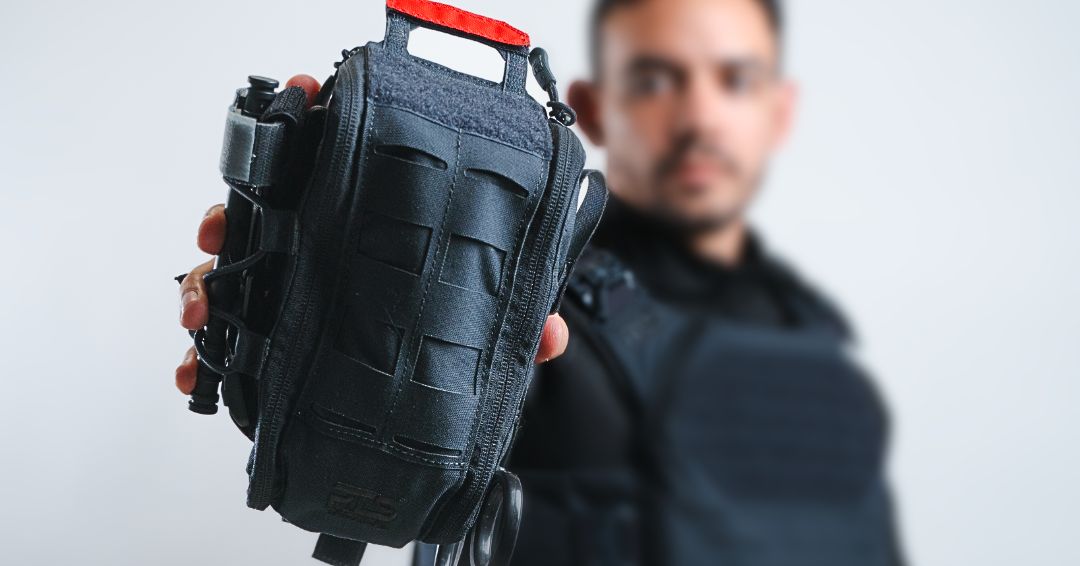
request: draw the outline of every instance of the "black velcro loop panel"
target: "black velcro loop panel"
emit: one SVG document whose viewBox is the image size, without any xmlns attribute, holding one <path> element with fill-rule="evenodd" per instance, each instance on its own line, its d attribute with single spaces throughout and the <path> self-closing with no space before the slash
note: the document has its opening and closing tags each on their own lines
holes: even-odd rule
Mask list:
<svg viewBox="0 0 1080 566">
<path fill-rule="evenodd" d="M 320 534 L 313 555 L 315 559 L 334 566 L 358 566 L 362 560 L 367 544 L 362 542 L 344 539 L 325 534 Z"/>
</svg>

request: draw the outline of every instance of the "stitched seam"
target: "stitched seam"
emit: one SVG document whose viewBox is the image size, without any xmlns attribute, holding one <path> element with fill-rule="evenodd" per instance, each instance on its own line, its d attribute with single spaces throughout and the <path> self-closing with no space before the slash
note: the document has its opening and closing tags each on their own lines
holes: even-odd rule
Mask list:
<svg viewBox="0 0 1080 566">
<path fill-rule="evenodd" d="M 502 368 L 494 365 L 494 356 L 501 341 L 501 331 L 507 325 L 506 321 L 510 314 L 510 302 L 514 295 L 512 281 L 516 283 L 522 253 L 525 246 L 524 241 L 528 234 L 524 230 L 527 223 L 534 218 L 543 198 L 540 185 L 542 180 L 538 179 L 535 184 L 532 210 L 531 214 L 522 215 L 515 230 L 517 235 L 514 246 L 515 253 L 512 272 L 515 276 L 510 278 L 511 270 L 509 265 L 502 277 L 502 284 L 498 295 L 501 299 L 497 311 L 500 316 L 491 326 L 486 343 L 491 346 L 485 349 L 485 359 L 481 365 L 486 369 L 484 377 L 484 389 L 473 417 L 474 423 L 471 434 L 470 461 L 475 452 L 479 437 L 479 429 L 486 414 L 487 404 L 491 390 L 492 378 L 498 368 L 500 375 Z"/>
<path fill-rule="evenodd" d="M 354 441 L 367 447 L 394 453 L 404 458 L 451 469 L 465 469 L 468 464 L 464 462 L 459 462 L 431 459 L 418 455 L 414 452 L 399 447 L 393 444 L 372 439 L 367 434 L 351 430 L 346 427 L 328 421 L 310 413 L 303 413 L 303 420 L 312 426 L 315 430 L 336 439 L 338 435 L 348 436 L 350 441 Z"/>
<path fill-rule="evenodd" d="M 511 328 L 514 322 L 521 320 L 526 316 L 513 303 L 508 295 L 508 302 L 502 323 L 493 326 L 493 333 L 497 333 L 498 341 L 492 348 L 492 366 L 488 376 L 497 375 L 504 381 L 516 376 L 515 363 L 517 357 L 510 349 L 514 344 Z M 480 478 L 465 476 L 456 489 L 454 506 L 445 505 L 438 512 L 437 519 L 431 523 L 443 525 L 441 530 L 447 531 L 446 523 L 467 522 L 476 517 L 479 510 L 478 497 L 474 492 L 478 489 Z M 488 420 L 498 421 L 499 409 L 487 407 L 492 387 L 496 380 L 489 379 L 480 406 L 481 413 L 477 416 L 470 456 L 470 469 L 480 471 L 480 466 L 473 466 L 473 462 L 482 446 L 479 441 L 483 433 L 498 433 L 497 423 Z M 551 174 L 559 168 L 549 161 L 548 172 L 544 179 L 543 192 L 537 195 L 537 203 L 533 213 L 526 218 L 522 218 L 521 223 L 536 221 L 535 217 L 547 196 L 547 189 L 553 182 Z M 529 244 L 523 242 L 515 257 L 515 273 L 520 273 L 522 256 L 526 254 L 525 249 Z M 525 285 L 515 276 L 511 292 L 520 285 Z M 553 137 L 553 156 L 559 142 Z M 521 234 L 522 242 L 530 233 Z M 536 180 L 538 186 L 542 180 Z"/>
<path fill-rule="evenodd" d="M 563 136 L 569 134 L 569 129 L 564 132 L 560 132 L 558 139 L 552 134 L 554 165 L 550 171 L 557 176 L 547 179 L 547 187 L 557 187 L 559 182 L 566 173 L 565 165 L 569 163 L 570 156 L 565 153 L 567 149 L 563 144 Z M 504 350 L 499 359 L 500 363 L 499 370 L 504 380 L 509 380 L 516 375 L 516 367 L 520 364 L 528 370 L 528 360 L 523 360 L 517 356 L 517 352 Z M 499 418 L 507 409 L 500 400 L 499 407 L 495 408 L 491 418 L 493 422 L 489 422 L 484 430 L 489 431 L 493 434 L 498 434 Z M 527 321 L 529 310 L 535 302 L 535 296 L 530 296 L 530 300 L 525 310 L 518 309 L 513 312 L 508 312 L 508 316 L 516 315 L 515 321 Z M 467 521 L 473 520 L 479 512 L 479 507 L 474 507 L 470 513 L 463 518 Z M 500 334 L 500 338 L 504 337 L 509 331 L 509 325 L 504 325 Z M 459 512 L 451 517 L 455 520 L 461 516 L 462 509 L 459 508 Z M 545 192 L 542 198 L 552 198 Z M 495 439 L 495 443 L 501 443 L 503 439 Z M 476 502 L 470 497 L 469 504 Z M 497 466 L 497 460 L 493 460 L 493 465 Z M 465 492 L 467 496 L 473 495 L 469 492 Z M 513 337 L 507 337 L 508 342 Z M 518 388 L 513 392 L 517 394 Z M 482 491 L 481 495 L 473 497 L 482 497 Z M 538 288 L 533 290 L 539 292 Z M 478 487 L 475 484 L 472 488 Z M 527 283 L 532 283 L 530 279 Z M 504 395 L 507 390 L 503 390 Z"/>
<path fill-rule="evenodd" d="M 419 358 L 419 348 L 422 342 L 421 328 L 427 300 L 432 286 L 438 278 L 436 272 L 439 266 L 437 260 L 440 252 L 448 240 L 449 236 L 446 224 L 452 205 L 459 170 L 463 176 L 464 172 L 460 165 L 461 155 L 462 132 L 460 129 L 456 129 L 457 134 L 454 161 L 454 170 L 448 192 L 447 200 L 439 226 L 439 236 L 434 253 L 430 260 L 431 268 L 417 312 L 417 317 L 412 329 L 411 342 L 418 345 L 416 357 Z M 407 383 L 402 383 L 395 387 L 393 396 L 390 400 L 390 407 L 385 417 L 384 424 L 389 425 L 399 403 Z M 403 381 L 408 376 L 414 368 L 410 347 L 401 372 Z M 390 434 L 388 426 L 384 426 L 384 434 Z M 407 378 L 411 382 L 411 376 Z"/>
</svg>

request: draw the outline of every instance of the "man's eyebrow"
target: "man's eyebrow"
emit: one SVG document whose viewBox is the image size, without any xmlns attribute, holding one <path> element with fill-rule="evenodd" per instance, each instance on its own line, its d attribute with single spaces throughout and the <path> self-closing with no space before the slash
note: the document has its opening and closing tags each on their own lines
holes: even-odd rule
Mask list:
<svg viewBox="0 0 1080 566">
<path fill-rule="evenodd" d="M 625 68 L 626 74 L 636 74 L 646 72 L 661 72 L 673 74 L 679 74 L 683 72 L 682 66 L 669 59 L 660 56 L 652 55 L 638 55 L 631 59 Z"/>
<path fill-rule="evenodd" d="M 741 71 L 747 71 L 765 74 L 773 74 L 778 71 L 773 65 L 769 64 L 758 57 L 752 56 L 734 56 L 727 58 L 722 58 L 716 61 L 715 65 L 717 69 L 722 71 L 727 70 L 737 69 Z"/>
<path fill-rule="evenodd" d="M 633 57 L 625 68 L 625 74 L 630 75 L 649 72 L 661 72 L 671 74 L 682 74 L 686 72 L 684 66 L 670 59 L 656 55 L 643 54 Z M 721 57 L 713 63 L 718 70 L 729 70 L 736 69 L 767 74 L 777 73 L 777 69 L 760 58 L 752 55 Z"/>
</svg>

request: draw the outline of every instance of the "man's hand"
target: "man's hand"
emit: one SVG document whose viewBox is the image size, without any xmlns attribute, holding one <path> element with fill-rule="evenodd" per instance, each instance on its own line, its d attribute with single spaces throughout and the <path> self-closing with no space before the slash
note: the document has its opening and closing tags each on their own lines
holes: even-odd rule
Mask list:
<svg viewBox="0 0 1080 566">
<path fill-rule="evenodd" d="M 213 268 L 214 261 L 210 260 L 194 268 L 182 281 L 180 289 L 180 324 L 185 329 L 196 330 L 208 324 L 209 308 L 203 276 Z M 223 246 L 226 230 L 226 219 L 223 205 L 219 204 L 209 209 L 198 228 L 197 245 L 205 253 L 217 255 Z M 536 363 L 546 362 L 561 355 L 566 349 L 569 332 L 564 320 L 558 314 L 549 316 L 542 333 Z M 194 390 L 198 366 L 195 349 L 191 346 L 175 371 L 176 387 L 185 394 L 189 394 Z M 287 82 L 286 87 L 300 86 L 305 89 L 309 105 L 313 102 L 319 90 L 319 82 L 309 75 L 297 75 Z"/>
</svg>

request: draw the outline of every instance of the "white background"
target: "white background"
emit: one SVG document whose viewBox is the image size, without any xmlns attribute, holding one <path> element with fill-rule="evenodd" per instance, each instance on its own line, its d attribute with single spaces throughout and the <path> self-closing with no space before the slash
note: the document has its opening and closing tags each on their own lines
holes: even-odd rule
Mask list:
<svg viewBox="0 0 1080 566">
<path fill-rule="evenodd" d="M 1080 3 L 1064 0 L 794 0 L 789 48 L 792 73 L 803 82 L 802 124 L 778 163 L 756 216 L 772 244 L 839 299 L 858 325 L 862 355 L 875 371 L 896 416 L 891 472 L 899 496 L 905 539 L 914 565 L 1080 565 L 1080 412 L 1080 299 L 1080 229 L 1080 33 Z M 0 4 L 0 206 L 4 259 L 0 298 L 3 404 L 0 415 L 0 560 L 5 564 L 307 564 L 314 536 L 244 507 L 248 443 L 224 417 L 202 418 L 188 412 L 171 375 L 188 342 L 178 325 L 175 274 L 201 261 L 193 236 L 205 208 L 225 197 L 216 166 L 225 107 L 248 74 L 326 76 L 340 49 L 382 36 L 383 10 L 378 0 L 326 2 L 61 2 L 41 0 Z M 459 5 L 523 26 L 548 51 L 563 85 L 585 72 L 585 3 L 460 0 Z M 403 563 L 400 552 L 374 550 L 372 564 Z"/>
</svg>

